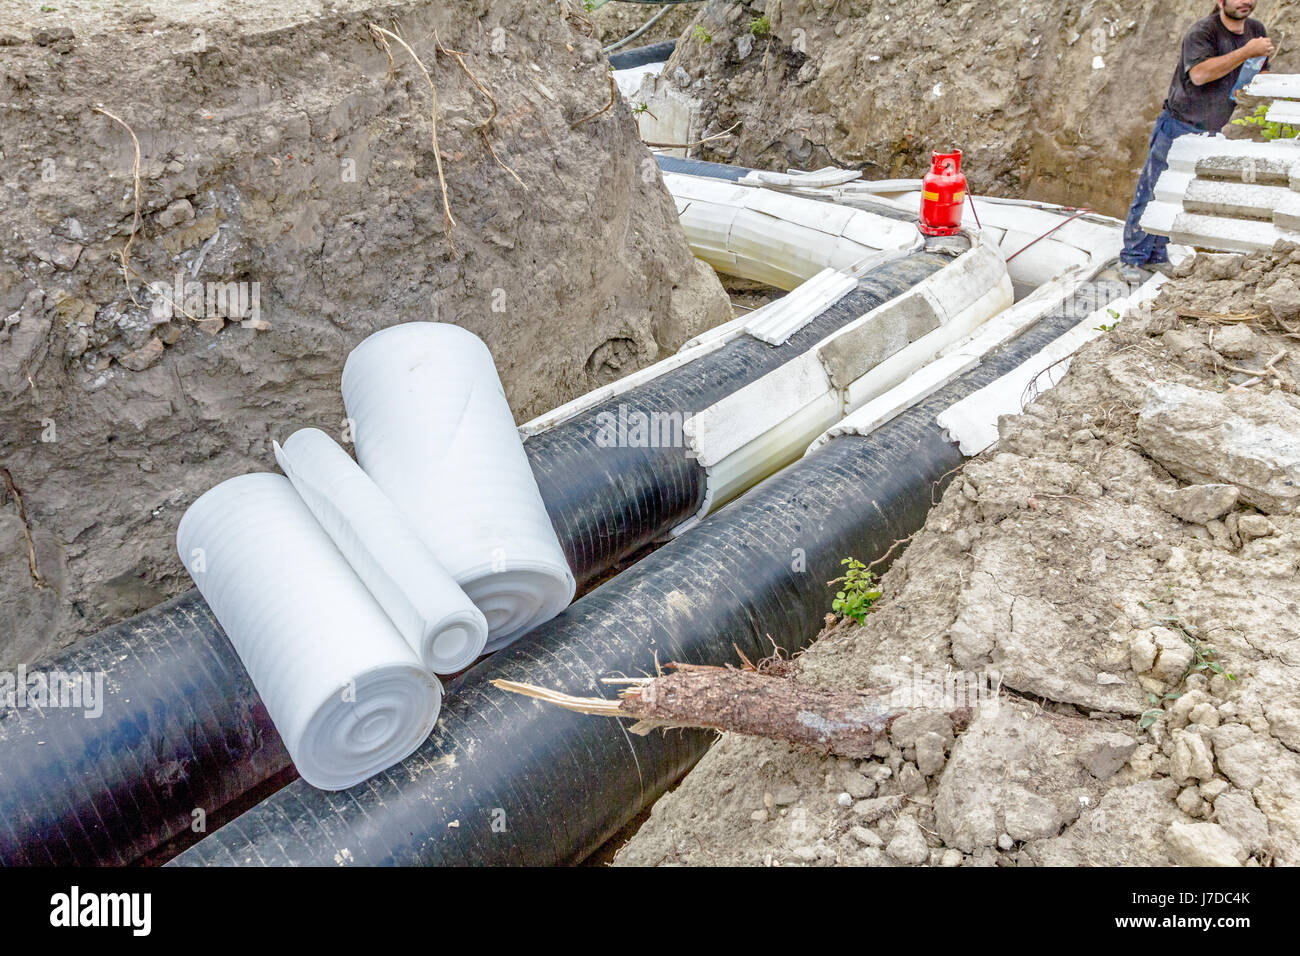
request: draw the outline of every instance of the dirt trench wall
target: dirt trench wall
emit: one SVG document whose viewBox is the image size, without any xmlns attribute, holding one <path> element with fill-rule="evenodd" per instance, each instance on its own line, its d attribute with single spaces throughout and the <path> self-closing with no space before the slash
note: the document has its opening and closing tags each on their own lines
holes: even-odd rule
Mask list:
<svg viewBox="0 0 1300 956">
<path fill-rule="evenodd" d="M 341 437 L 340 369 L 348 351 L 369 333 L 398 322 L 433 318 L 469 327 L 490 345 L 516 416 L 524 419 L 670 353 L 685 339 L 731 316 L 725 295 L 710 271 L 691 257 L 669 197 L 623 103 L 571 129 L 610 100 L 605 63 L 579 23 L 545 0 L 460 0 L 456 3 L 336 4 L 328 15 L 302 4 L 120 4 L 122 16 L 111 24 L 73 4 L 60 13 L 0 12 L 0 461 L 22 493 L 40 581 L 29 569 L 27 532 L 12 495 L 0 508 L 0 668 L 27 660 L 189 587 L 174 551 L 175 524 L 196 495 L 231 475 L 274 468 L 269 442 L 310 424 Z M 430 134 L 430 88 L 395 42 L 393 67 L 365 29 L 369 21 L 401 31 L 429 68 L 439 96 L 438 136 L 452 213 L 456 256 L 450 255 Z M 140 140 L 140 222 L 129 251 L 130 290 L 118 258 L 134 227 L 133 142 L 124 126 L 92 109 L 98 105 L 122 118 Z M 217 316 L 226 300 L 194 295 L 189 283 L 222 283 L 247 297 L 245 321 Z M 435 32 L 493 96 L 500 110 L 486 129 L 487 140 L 523 185 L 495 161 L 478 129 L 492 107 L 451 55 L 435 53 Z M 161 300 L 180 282 L 171 319 Z"/>
<path fill-rule="evenodd" d="M 1120 217 L 1127 209 L 1155 119 L 1167 93 L 1183 33 L 1193 21 L 1211 12 L 1212 0 L 1171 0 L 1150 4 L 1127 4 L 1112 0 L 1031 0 L 1021 3 L 977 3 L 972 0 L 757 0 L 751 3 L 711 0 L 679 45 L 667 71 L 703 102 L 703 132 L 714 133 L 741 122 L 733 138 L 707 144 L 703 158 L 769 168 L 813 168 L 833 164 L 862 169 L 869 179 L 921 176 L 933 148 L 962 147 L 974 190 L 1089 206 Z M 1275 34 L 1293 35 L 1300 22 L 1300 4 L 1292 0 L 1265 0 L 1255 12 Z M 1300 68 L 1300 58 L 1285 47 L 1272 68 L 1289 72 Z M 754 19 L 766 16 L 770 35 Z"/>
</svg>

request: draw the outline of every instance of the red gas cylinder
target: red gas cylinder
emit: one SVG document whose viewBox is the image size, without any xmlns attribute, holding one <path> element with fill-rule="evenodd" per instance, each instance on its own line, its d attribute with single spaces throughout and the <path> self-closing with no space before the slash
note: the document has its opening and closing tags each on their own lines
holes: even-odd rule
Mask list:
<svg viewBox="0 0 1300 956">
<path fill-rule="evenodd" d="M 929 236 L 955 236 L 960 230 L 967 189 L 967 179 L 961 171 L 962 152 L 958 150 L 950 154 L 933 152 L 932 169 L 923 181 L 920 221 L 919 228 L 922 233 Z"/>
</svg>

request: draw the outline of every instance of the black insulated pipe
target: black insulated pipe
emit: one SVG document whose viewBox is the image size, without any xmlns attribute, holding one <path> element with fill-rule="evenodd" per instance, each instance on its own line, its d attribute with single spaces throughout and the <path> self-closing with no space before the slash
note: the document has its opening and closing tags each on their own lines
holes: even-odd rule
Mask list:
<svg viewBox="0 0 1300 956">
<path fill-rule="evenodd" d="M 676 730 L 638 737 L 621 720 L 581 715 L 495 689 L 492 679 L 526 682 L 581 696 L 609 696 L 601 676 L 650 674 L 661 662 L 736 663 L 736 646 L 754 661 L 772 653 L 769 635 L 790 652 L 814 638 L 831 598 L 826 582 L 839 575 L 841 557 L 877 558 L 922 526 L 937 493 L 965 459 L 934 422 L 939 412 L 1022 363 L 1106 301 L 1127 291 L 1115 284 L 1100 288 L 1097 302 L 1062 307 L 989 355 L 982 364 L 867 436 L 842 436 L 760 484 L 696 527 L 579 600 L 564 613 L 454 681 L 432 738 L 407 761 L 348 791 L 327 794 L 298 780 L 175 858 L 174 865 L 539 865 L 580 862 L 691 767 L 713 739 L 709 732 Z"/>
<path fill-rule="evenodd" d="M 72 675 L 104 673 L 102 715 L 89 717 L 84 709 L 0 707 L 0 865 L 129 865 L 189 826 L 208 826 L 207 816 L 289 767 L 289 757 L 241 662 L 196 589 L 111 628 L 28 671 Z"/>
<path fill-rule="evenodd" d="M 33 667 L 45 671 L 104 673 L 103 715 L 94 720 L 68 709 L 0 708 L 0 865 L 31 864 L 91 865 L 128 863 L 192 828 L 197 813 L 214 823 L 223 806 L 290 767 L 289 757 L 234 650 L 196 590 L 108 629 Z M 703 472 L 682 447 L 608 448 L 601 445 L 600 411 L 695 412 L 808 349 L 821 337 L 911 287 L 949 261 L 938 255 L 921 253 L 885 264 L 867 275 L 860 287 L 779 348 L 745 337 L 526 441 L 525 447 L 562 546 L 578 581 L 588 582 L 695 512 L 703 494 Z"/>
<path fill-rule="evenodd" d="M 612 53 L 607 57 L 611 67 L 616 70 L 623 70 L 667 61 L 674 51 L 676 46 L 676 40 L 669 40 Z"/>
<path fill-rule="evenodd" d="M 616 564 L 698 512 L 706 491 L 704 469 L 687 453 L 681 428 L 685 420 L 806 352 L 830 334 L 933 275 L 952 260 L 939 254 L 920 252 L 886 263 L 866 274 L 855 290 L 828 308 L 778 347 L 744 335 L 693 361 L 602 403 L 528 439 L 524 446 L 550 517 L 581 589 Z"/>
</svg>

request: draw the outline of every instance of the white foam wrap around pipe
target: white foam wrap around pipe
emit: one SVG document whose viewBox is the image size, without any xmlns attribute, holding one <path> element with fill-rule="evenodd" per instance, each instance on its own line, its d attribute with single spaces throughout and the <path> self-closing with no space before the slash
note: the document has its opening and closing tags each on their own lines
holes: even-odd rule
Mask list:
<svg viewBox="0 0 1300 956">
<path fill-rule="evenodd" d="M 413 322 L 391 327 L 369 336 L 349 356 L 342 375 L 342 389 L 360 465 L 409 520 L 414 530 L 484 615 L 490 628 L 486 651 L 496 650 L 565 609 L 575 593 L 576 583 L 551 524 L 512 417 L 491 355 L 485 344 L 469 331 L 445 323 Z"/>
<path fill-rule="evenodd" d="M 489 634 L 486 619 L 410 526 L 409 521 L 352 458 L 324 432 L 310 427 L 296 432 L 283 445 L 274 444 L 276 459 L 314 515 L 404 637 L 429 668 L 439 674 L 453 674 L 469 666 L 483 650 Z"/>
<path fill-rule="evenodd" d="M 441 687 L 383 611 L 286 478 L 260 472 L 229 479 L 203 494 L 183 515 L 177 533 L 178 554 L 242 660 L 299 773 L 310 785 L 330 791 L 350 787 L 408 757 L 431 733 L 441 705 Z"/>
</svg>

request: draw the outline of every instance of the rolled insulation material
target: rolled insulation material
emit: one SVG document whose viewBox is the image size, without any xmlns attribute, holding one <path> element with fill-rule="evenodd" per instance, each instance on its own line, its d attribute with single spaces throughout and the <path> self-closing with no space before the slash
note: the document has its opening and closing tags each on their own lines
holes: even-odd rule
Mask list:
<svg viewBox="0 0 1300 956">
<path fill-rule="evenodd" d="M 304 781 L 322 790 L 341 790 L 359 783 L 407 757 L 430 735 L 441 705 L 441 686 L 393 625 L 286 478 L 270 474 L 252 474 L 229 479 L 202 495 L 183 515 L 176 535 L 179 555 L 239 655 Z"/>
<path fill-rule="evenodd" d="M 485 616 L 490 630 L 486 651 L 495 651 L 566 608 L 577 588 L 532 473 L 489 350 L 475 335 L 452 324 L 417 322 L 389 327 L 368 337 L 349 356 L 342 375 L 342 393 L 354 431 L 358 462 L 409 520 L 418 535 Z"/>
<path fill-rule="evenodd" d="M 413 530 L 404 515 L 338 444 L 322 431 L 310 428 L 297 431 L 281 446 L 274 442 L 276 459 L 307 506 L 408 643 L 435 674 L 453 674 L 469 666 L 483 651 L 488 635 L 487 620 Z"/>
</svg>

